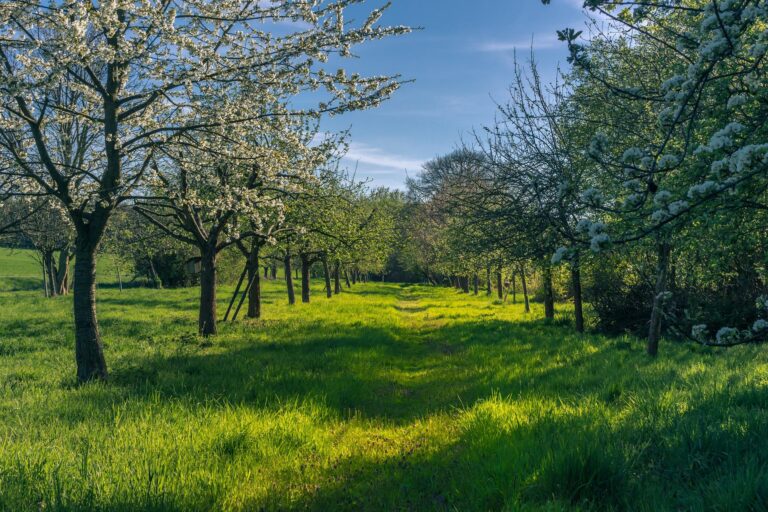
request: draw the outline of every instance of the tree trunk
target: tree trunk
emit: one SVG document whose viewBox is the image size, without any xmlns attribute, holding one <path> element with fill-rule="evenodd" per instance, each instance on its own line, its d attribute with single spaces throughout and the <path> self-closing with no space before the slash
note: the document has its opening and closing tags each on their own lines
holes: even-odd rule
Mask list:
<svg viewBox="0 0 768 512">
<path fill-rule="evenodd" d="M 157 273 L 153 263 L 152 257 L 148 255 L 148 260 L 150 268 L 151 277 L 153 281 L 155 288 L 159 289 L 163 288 L 162 282 L 159 277 L 158 273 Z"/>
<path fill-rule="evenodd" d="M 43 252 L 43 264 L 48 277 L 50 297 L 54 297 L 58 295 L 57 273 L 54 264 L 54 250 L 47 250 Z"/>
<path fill-rule="evenodd" d="M 511 284 L 513 300 L 512 301 L 513 304 L 516 304 L 516 275 L 514 271 L 513 271 L 511 275 Z"/>
<path fill-rule="evenodd" d="M 119 289 L 122 293 L 123 290 L 123 285 L 122 278 L 120 270 L 120 266 L 119 259 L 116 264 L 116 272 L 118 280 L 119 288 Z"/>
<path fill-rule="evenodd" d="M 309 257 L 305 254 L 300 254 L 301 266 L 301 294 L 303 303 L 310 303 L 310 268 Z"/>
<path fill-rule="evenodd" d="M 486 268 L 486 294 L 487 296 L 491 296 L 492 292 L 492 288 L 491 271 L 490 266 Z"/>
<path fill-rule="evenodd" d="M 530 305 L 529 301 L 528 292 L 524 268 L 521 268 L 520 271 L 522 289 L 524 296 L 525 310 L 526 314 L 530 312 Z"/>
<path fill-rule="evenodd" d="M 337 259 L 334 264 L 334 273 L 333 271 L 334 279 L 334 294 L 339 294 L 341 293 L 340 268 L 340 263 Z"/>
<path fill-rule="evenodd" d="M 49 298 L 50 297 L 49 286 L 49 280 L 44 257 L 41 253 L 41 265 L 43 281 L 44 297 Z"/>
<path fill-rule="evenodd" d="M 346 287 L 349 289 L 351 288 L 349 273 L 345 270 L 344 273 Z"/>
<path fill-rule="evenodd" d="M 468 294 L 469 294 L 469 277 L 467 276 L 463 276 L 461 277 L 460 277 L 462 292 Z"/>
<path fill-rule="evenodd" d="M 502 273 L 500 268 L 496 275 L 497 287 L 497 296 L 499 300 L 503 300 L 503 286 Z"/>
<path fill-rule="evenodd" d="M 322 255 L 322 263 L 324 275 L 325 282 L 326 294 L 327 298 L 332 298 L 333 292 L 331 281 L 331 275 L 326 255 Z"/>
<path fill-rule="evenodd" d="M 277 279 L 277 265 L 274 263 L 273 263 L 270 268 L 270 279 L 274 281 L 275 280 Z"/>
<path fill-rule="evenodd" d="M 542 272 L 544 294 L 545 318 L 550 320 L 554 319 L 555 314 L 553 286 L 552 279 L 552 270 L 550 265 L 545 263 Z"/>
<path fill-rule="evenodd" d="M 261 284 L 259 270 L 259 257 L 260 245 L 257 243 L 253 243 L 248 258 L 248 282 L 251 283 L 248 292 L 248 306 L 247 317 L 253 319 L 257 319 L 261 317 Z M 265 267 L 266 272 L 269 267 Z"/>
<path fill-rule="evenodd" d="M 477 273 L 475 273 L 474 276 L 473 291 L 475 296 L 477 296 L 479 293 L 479 277 Z"/>
<path fill-rule="evenodd" d="M 286 284 L 287 288 L 288 300 L 289 305 L 295 305 L 295 294 L 293 284 L 292 272 L 291 263 L 291 257 L 290 252 L 287 251 L 284 260 L 284 267 Z"/>
<path fill-rule="evenodd" d="M 357 284 L 357 274 L 356 270 L 353 269 L 351 272 L 351 276 L 352 284 Z"/>
<path fill-rule="evenodd" d="M 647 353 L 652 356 L 656 356 L 658 352 L 658 346 L 661 333 L 661 327 L 663 316 L 663 310 L 665 299 L 663 296 L 667 289 L 667 281 L 669 269 L 669 263 L 671 248 L 669 243 L 665 241 L 659 243 L 658 247 L 657 278 L 654 293 L 653 306 L 649 326 L 647 349 Z"/>
<path fill-rule="evenodd" d="M 76 257 L 74 275 L 73 307 L 75 327 L 75 351 L 78 381 L 82 383 L 97 379 L 106 380 L 108 375 L 98 325 L 96 313 L 96 263 L 95 259 L 96 245 L 79 237 L 76 243 Z"/>
<path fill-rule="evenodd" d="M 201 248 L 200 296 L 199 315 L 199 320 L 198 325 L 200 334 L 206 336 L 217 334 L 216 299 L 216 262 L 217 252 L 214 243 L 209 242 L 205 247 Z"/>
<path fill-rule="evenodd" d="M 262 268 L 264 268 L 264 279 L 268 279 L 269 275 L 269 267 L 270 266 L 266 265 Z"/>
<path fill-rule="evenodd" d="M 571 262 L 571 275 L 573 292 L 575 323 L 575 325 L 577 332 L 584 333 L 584 328 L 583 304 L 582 297 L 582 290 L 580 272 L 580 263 L 578 254 L 576 254 Z"/>
</svg>

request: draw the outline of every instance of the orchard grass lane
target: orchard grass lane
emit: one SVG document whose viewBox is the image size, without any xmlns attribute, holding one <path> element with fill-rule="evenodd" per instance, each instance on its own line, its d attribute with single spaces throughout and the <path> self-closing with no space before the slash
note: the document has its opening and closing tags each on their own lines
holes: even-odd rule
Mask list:
<svg viewBox="0 0 768 512">
<path fill-rule="evenodd" d="M 540 304 L 527 316 L 522 305 L 502 305 L 490 298 L 462 295 L 452 289 L 377 283 L 361 284 L 328 301 L 322 294 L 322 281 L 313 282 L 313 303 L 287 307 L 283 281 L 264 282 L 264 321 L 221 324 L 221 335 L 207 340 L 194 334 L 198 290 L 100 289 L 98 305 L 111 381 L 77 386 L 74 372 L 71 297 L 44 300 L 40 291 L 0 292 L 0 510 L 48 510 L 537 510 L 544 509 L 731 510 L 758 509 L 768 498 L 768 357 L 760 346 L 721 350 L 666 343 L 664 355 L 655 360 L 646 357 L 642 340 L 573 334 L 565 316 L 547 324 Z M 219 310 L 224 312 L 231 286 L 219 293 Z"/>
</svg>

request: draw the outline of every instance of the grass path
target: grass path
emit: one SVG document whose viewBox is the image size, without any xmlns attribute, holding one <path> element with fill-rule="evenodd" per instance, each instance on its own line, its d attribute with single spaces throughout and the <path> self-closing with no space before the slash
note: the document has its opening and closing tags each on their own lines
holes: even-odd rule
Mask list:
<svg viewBox="0 0 768 512">
<path fill-rule="evenodd" d="M 761 346 L 719 351 L 665 343 L 659 360 L 648 359 L 639 340 L 574 334 L 564 321 L 545 323 L 538 305 L 527 315 L 520 305 L 502 305 L 484 296 L 468 296 L 451 289 L 370 283 L 326 300 L 316 282 L 312 303 L 288 307 L 281 282 L 266 282 L 263 320 L 221 325 L 221 335 L 208 341 L 194 335 L 197 290 L 100 289 L 98 306 L 111 382 L 75 387 L 69 298 L 46 300 L 36 292 L 0 292 L 0 510 L 122 511 L 381 510 L 766 510 L 768 506 L 768 358 Z M 230 289 L 219 294 L 223 312 Z"/>
</svg>

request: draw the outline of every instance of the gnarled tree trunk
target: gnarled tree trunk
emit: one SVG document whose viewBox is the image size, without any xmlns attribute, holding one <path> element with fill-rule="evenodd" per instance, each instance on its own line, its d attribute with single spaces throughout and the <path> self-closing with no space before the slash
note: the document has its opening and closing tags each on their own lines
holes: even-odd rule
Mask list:
<svg viewBox="0 0 768 512">
<path fill-rule="evenodd" d="M 75 328 L 75 351 L 78 381 L 82 383 L 97 379 L 106 380 L 108 375 L 96 314 L 96 262 L 95 257 L 97 246 L 80 234 L 76 243 L 76 256 L 74 274 L 74 290 L 73 305 Z"/>
</svg>

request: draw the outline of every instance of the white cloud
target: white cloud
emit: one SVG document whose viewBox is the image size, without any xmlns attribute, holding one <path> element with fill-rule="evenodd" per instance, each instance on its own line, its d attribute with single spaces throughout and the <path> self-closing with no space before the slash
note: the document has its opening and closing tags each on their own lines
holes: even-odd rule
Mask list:
<svg viewBox="0 0 768 512">
<path fill-rule="evenodd" d="M 480 44 L 478 48 L 481 52 L 496 53 L 505 53 L 517 50 L 525 51 L 530 49 L 539 50 L 549 49 L 565 47 L 565 43 L 558 40 L 557 35 L 553 33 L 541 36 L 533 35 L 531 39 L 527 40 L 505 41 L 493 41 Z"/>
<path fill-rule="evenodd" d="M 349 150 L 345 156 L 345 158 L 354 162 L 358 163 L 362 166 L 370 166 L 387 169 L 408 170 L 416 170 L 420 169 L 426 160 L 411 158 L 400 155 L 389 153 L 379 148 L 364 143 L 356 142 L 352 142 L 349 146 Z"/>
</svg>

